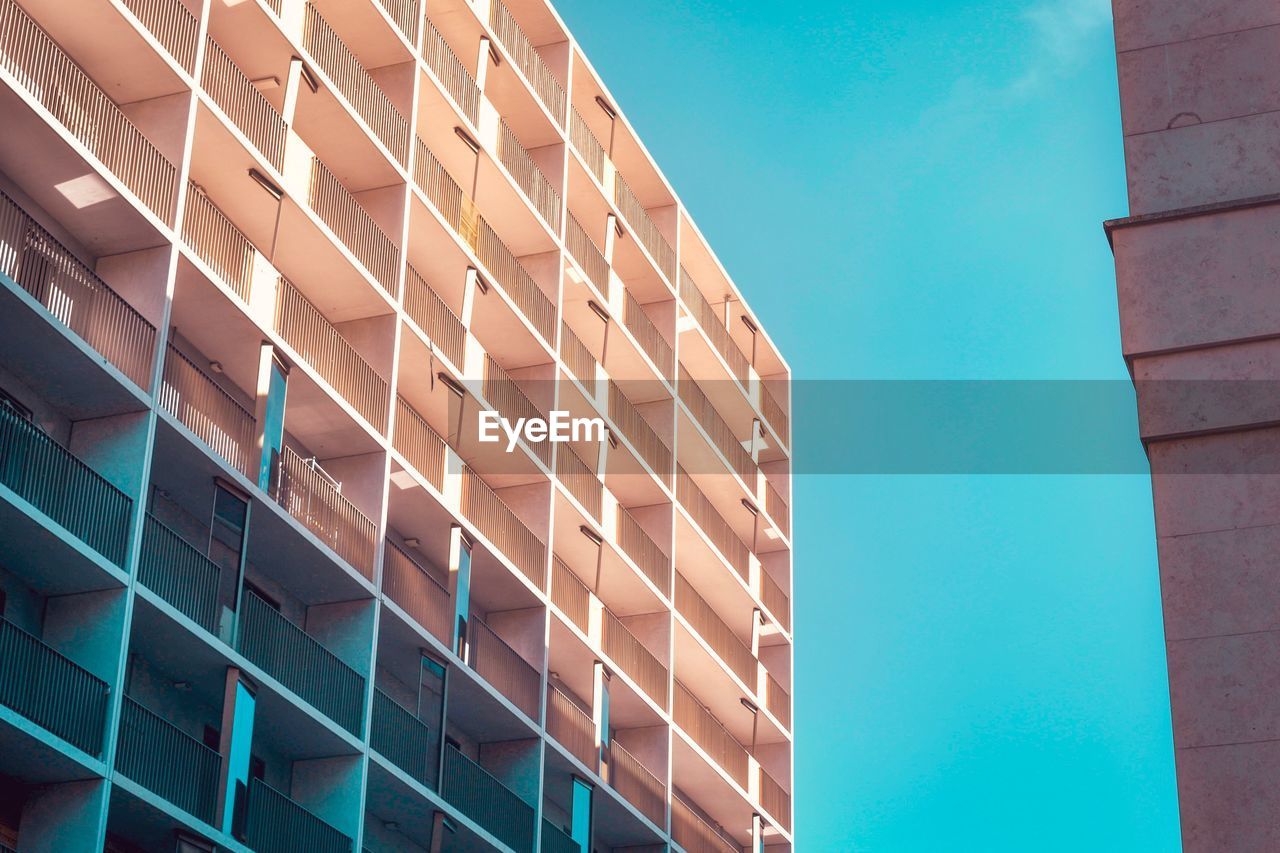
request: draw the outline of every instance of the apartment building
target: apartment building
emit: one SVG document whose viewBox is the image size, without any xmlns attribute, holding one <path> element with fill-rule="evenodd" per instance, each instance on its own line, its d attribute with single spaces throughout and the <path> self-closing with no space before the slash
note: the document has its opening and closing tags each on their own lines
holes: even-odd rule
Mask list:
<svg viewBox="0 0 1280 853">
<path fill-rule="evenodd" d="M 1106 224 L 1115 257 L 1124 353 L 1137 387 L 1139 425 L 1151 464 L 1183 846 L 1187 851 L 1280 850 L 1280 695 L 1273 689 L 1280 674 L 1280 586 L 1275 554 L 1280 553 L 1280 473 L 1275 452 L 1280 435 L 1275 387 L 1280 361 L 1280 242 L 1280 159 L 1276 141 L 1280 136 L 1280 4 L 1240 0 L 1115 0 L 1114 7 L 1130 216 Z"/>
<path fill-rule="evenodd" d="M 0 821 L 0 851 L 233 851 L 784 851 L 792 849 L 792 675 L 789 369 L 553 8 L 528 0 L 0 0 Z M 515 421 L 563 412 L 605 424 L 604 438 L 486 444 L 477 431 L 481 411 Z"/>
</svg>

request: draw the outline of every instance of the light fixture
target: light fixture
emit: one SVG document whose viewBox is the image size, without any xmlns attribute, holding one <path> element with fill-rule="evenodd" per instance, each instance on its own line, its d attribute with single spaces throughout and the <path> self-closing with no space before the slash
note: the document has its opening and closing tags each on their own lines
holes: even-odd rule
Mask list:
<svg viewBox="0 0 1280 853">
<path fill-rule="evenodd" d="M 284 191 L 273 182 L 265 175 L 256 168 L 249 168 L 248 173 L 249 177 L 257 183 L 277 201 L 283 199 Z"/>
<path fill-rule="evenodd" d="M 460 398 L 466 396 L 466 389 L 455 379 L 442 371 L 437 373 L 437 378 L 452 392 Z"/>
<path fill-rule="evenodd" d="M 279 88 L 280 84 L 279 78 L 275 76 L 265 76 L 267 77 L 258 78 L 251 81 L 253 85 L 258 91 L 263 92 Z"/>
<path fill-rule="evenodd" d="M 588 300 L 588 307 L 602 320 L 607 323 L 610 319 L 610 314 L 594 300 Z"/>
<path fill-rule="evenodd" d="M 579 530 L 584 536 L 593 542 L 597 546 L 602 545 L 604 540 L 602 536 L 587 526 L 585 525 L 580 525 Z"/>
<path fill-rule="evenodd" d="M 481 147 L 479 142 L 472 137 L 460 126 L 454 126 L 454 133 L 471 149 L 473 153 L 478 153 Z"/>
<path fill-rule="evenodd" d="M 611 121 L 617 117 L 617 111 L 602 97 L 598 95 L 595 98 L 596 104 L 607 114 Z"/>
<path fill-rule="evenodd" d="M 222 363 L 216 360 L 209 362 L 208 366 L 211 371 L 216 374 L 224 374 L 224 369 Z"/>
<path fill-rule="evenodd" d="M 403 540 L 406 547 L 417 549 L 421 544 L 419 539 L 411 537 Z"/>
</svg>

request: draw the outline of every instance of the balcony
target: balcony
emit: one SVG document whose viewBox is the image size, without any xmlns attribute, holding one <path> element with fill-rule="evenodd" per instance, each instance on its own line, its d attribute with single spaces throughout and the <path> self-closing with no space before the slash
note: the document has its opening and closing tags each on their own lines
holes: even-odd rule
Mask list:
<svg viewBox="0 0 1280 853">
<path fill-rule="evenodd" d="M 571 144 L 581 157 L 601 185 L 605 183 L 605 165 L 607 161 L 607 156 L 603 147 L 591 131 L 589 126 L 577 109 L 571 109 L 569 135 Z"/>
<path fill-rule="evenodd" d="M 115 763 L 118 772 L 202 821 L 214 823 L 221 762 L 220 754 L 129 697 L 124 696 Z"/>
<path fill-rule="evenodd" d="M 710 712 L 678 679 L 675 684 L 673 717 L 677 725 L 721 767 L 744 791 L 748 789 L 749 759 L 747 751 Z"/>
<path fill-rule="evenodd" d="M 552 603 L 564 613 L 570 620 L 585 635 L 589 633 L 591 592 L 558 556 L 553 559 L 551 588 L 550 592 Z"/>
<path fill-rule="evenodd" d="M 370 733 L 370 746 L 422 785 L 429 786 L 432 775 L 431 766 L 435 759 L 430 741 L 428 727 L 411 712 L 396 702 L 380 690 L 375 688 Z"/>
<path fill-rule="evenodd" d="M 755 461 L 699 385 L 692 378 L 682 364 L 679 368 L 679 382 L 677 390 L 679 398 L 714 446 L 729 464 L 731 470 L 737 474 L 750 494 L 754 494 L 758 469 Z"/>
<path fill-rule="evenodd" d="M 766 708 L 782 725 L 787 730 L 791 730 L 791 700 L 789 695 L 777 680 L 771 675 L 766 672 L 766 683 L 764 699 Z"/>
<path fill-rule="evenodd" d="M 218 43 L 210 37 L 206 37 L 206 47 L 203 64 L 201 85 L 210 97 L 272 167 L 282 170 L 287 133 L 287 127 L 284 119 L 272 104 L 240 69 Z"/>
<path fill-rule="evenodd" d="M 499 160 L 550 229 L 558 233 L 561 199 L 550 181 L 534 161 L 505 120 L 500 120 L 500 125 L 497 150 Z M 495 7 L 499 4 L 499 0 L 492 0 Z"/>
<path fill-rule="evenodd" d="M 8 196 L 0 193 L 0 273 L 16 283 L 51 314 L 58 322 L 72 331 L 141 389 L 150 389 L 156 337 L 156 329 L 92 271 L 31 218 Z M 0 27 L 7 6 L 0 1 Z"/>
<path fill-rule="evenodd" d="M 444 770 L 441 791 L 445 799 L 507 846 L 517 851 L 531 851 L 534 843 L 534 809 L 480 766 L 450 745 L 445 749 Z"/>
<path fill-rule="evenodd" d="M 664 484 L 670 487 L 672 472 L 672 455 L 669 447 L 643 417 L 616 383 L 609 381 L 608 411 L 609 417 L 647 465 Z"/>
<path fill-rule="evenodd" d="M 608 781 L 613 788 L 659 828 L 665 828 L 667 788 L 655 775 L 650 772 L 615 739 L 609 744 Z"/>
<path fill-rule="evenodd" d="M 476 82 L 428 17 L 424 21 L 424 32 L 421 52 L 428 66 L 454 101 L 462 114 L 468 118 L 473 126 L 478 125 L 480 93 Z"/>
<path fill-rule="evenodd" d="M 494 34 L 510 55 L 540 100 L 558 124 L 564 126 L 566 95 L 564 89 L 501 0 L 491 0 L 489 22 Z"/>
<path fill-rule="evenodd" d="M 368 579 L 372 579 L 376 550 L 376 535 L 374 523 L 341 494 L 331 481 L 289 447 L 285 447 L 279 457 L 272 484 L 272 498 L 335 553 Z"/>
<path fill-rule="evenodd" d="M 245 843 L 258 853 L 293 853 L 304 850 L 308 853 L 350 853 L 353 847 L 351 839 L 282 793 L 255 777 L 250 779 L 245 818 Z"/>
<path fill-rule="evenodd" d="M 0 404 L 0 482 L 117 566 L 124 567 L 132 507 L 130 498 L 8 405 Z"/>
<path fill-rule="evenodd" d="M 619 547 L 637 566 L 662 594 L 669 596 L 671 589 L 671 560 L 648 535 L 625 507 L 618 505 L 617 533 Z"/>
<path fill-rule="evenodd" d="M 680 467 L 677 473 L 677 499 L 719 553 L 745 583 L 749 581 L 749 550 L 687 473 Z"/>
<path fill-rule="evenodd" d="M 765 511 L 783 536 L 790 538 L 789 507 L 781 495 L 766 477 L 765 484 Z"/>
<path fill-rule="evenodd" d="M 761 602 L 784 630 L 790 630 L 789 599 L 785 591 L 772 577 L 768 572 L 762 569 L 760 573 L 760 592 Z"/>
<path fill-rule="evenodd" d="M 471 468 L 463 465 L 461 507 L 463 515 L 541 591 L 546 585 L 546 546 Z"/>
<path fill-rule="evenodd" d="M 678 797 L 673 797 L 671 802 L 672 810 L 671 836 L 686 853 L 741 853 L 742 848 L 734 841 L 728 839 L 699 816 L 694 810 Z"/>
<path fill-rule="evenodd" d="M 310 207 L 348 249 L 388 296 L 395 296 L 400 251 L 393 241 L 319 158 L 312 156 L 311 161 L 307 200 Z"/>
<path fill-rule="evenodd" d="M 138 578 L 139 582 L 210 633 L 217 634 L 219 613 L 218 588 L 220 569 L 206 555 L 148 513 L 145 520 Z"/>
<path fill-rule="evenodd" d="M 199 21 L 181 0 L 123 0 L 124 4 L 155 37 L 175 61 L 189 73 L 193 73 L 198 39 Z"/>
<path fill-rule="evenodd" d="M 246 305 L 250 304 L 257 251 L 250 242 L 209 198 L 195 184 L 190 184 L 184 208 L 182 238 L 188 246 Z"/>
<path fill-rule="evenodd" d="M 614 180 L 614 201 L 623 218 L 627 222 L 658 268 L 669 282 L 676 280 L 676 260 L 675 253 L 670 244 L 662 234 L 634 193 L 620 174 L 616 174 Z"/>
<path fill-rule="evenodd" d="M 670 382 L 674 359 L 673 350 L 631 292 L 624 290 L 623 324 L 632 334 L 642 349 L 658 369 L 659 374 Z"/>
<path fill-rule="evenodd" d="M 790 833 L 791 827 L 791 796 L 762 768 L 760 772 L 760 803 L 767 813 L 771 816 L 786 830 Z"/>
<path fill-rule="evenodd" d="M 677 572 L 675 603 L 677 611 L 685 618 L 693 629 L 741 681 L 745 685 L 754 692 L 756 681 L 757 662 L 750 650 L 717 614 L 714 608 L 703 599 L 683 575 Z"/>
<path fill-rule="evenodd" d="M 404 302 L 405 311 L 437 348 L 461 371 L 463 365 L 466 335 L 466 329 L 458 317 L 413 267 L 409 266 L 406 271 Z"/>
<path fill-rule="evenodd" d="M 538 708 L 541 689 L 541 678 L 539 672 L 495 633 L 480 619 L 473 616 L 468 622 L 467 664 L 531 719 L 538 720 Z"/>
<path fill-rule="evenodd" d="M 571 212 L 566 219 L 565 243 L 568 253 L 583 271 L 600 295 L 607 299 L 609 291 L 609 265 L 603 254 Z"/>
<path fill-rule="evenodd" d="M 168 348 L 158 402 L 162 408 L 182 423 L 215 453 L 251 480 L 256 479 L 257 471 L 256 421 L 250 413 L 188 358 L 170 344 Z"/>
<path fill-rule="evenodd" d="M 591 352 L 566 323 L 561 321 L 560 356 L 569 370 L 579 381 L 593 398 L 595 394 L 597 361 Z"/>
<path fill-rule="evenodd" d="M 730 333 L 687 272 L 682 267 L 679 278 L 679 295 L 699 326 L 707 336 L 716 352 L 725 360 L 731 374 L 745 387 L 749 377 L 748 360 L 733 340 Z"/>
<path fill-rule="evenodd" d="M 96 757 L 101 755 L 109 689 L 106 683 L 82 668 L 33 635 L 0 616 L 0 705 L 6 706 L 88 754 Z"/>
<path fill-rule="evenodd" d="M 592 518 L 600 522 L 603 499 L 603 484 L 592 468 L 566 443 L 560 443 L 556 449 L 556 474 L 566 489 L 583 507 Z"/>
<path fill-rule="evenodd" d="M 567 833 L 563 830 L 544 818 L 542 822 L 541 839 L 541 853 L 580 853 L 580 845 Z"/>
<path fill-rule="evenodd" d="M 449 592 L 400 548 L 388 539 L 385 546 L 382 582 L 383 592 L 421 626 L 447 646 L 451 645 L 452 633 L 453 609 Z"/>
<path fill-rule="evenodd" d="M 379 0 L 379 3 L 411 44 L 416 44 L 417 26 L 420 14 L 420 7 L 417 0 Z"/>
<path fill-rule="evenodd" d="M 161 220 L 168 223 L 172 215 L 176 196 L 176 168 L 145 136 L 94 81 L 12 0 L 0 0 L 0 65 L 73 136 L 101 162 Z"/>
<path fill-rule="evenodd" d="M 661 708 L 667 708 L 668 669 L 631 632 L 608 608 L 602 608 L 601 650 L 624 672 Z"/>
<path fill-rule="evenodd" d="M 764 419 L 779 437 L 784 444 L 789 444 L 789 419 L 767 384 L 760 382 L 760 410 Z"/>
<path fill-rule="evenodd" d="M 364 678 L 305 632 L 251 591 L 245 590 L 242 598 L 237 647 L 242 654 L 276 680 L 353 734 L 359 736 L 363 714 Z"/>
<path fill-rule="evenodd" d="M 595 725 L 590 712 L 581 709 L 573 699 L 557 688 L 549 685 L 547 693 L 546 721 L 547 732 L 591 772 L 599 771 L 599 753 L 596 741 Z"/>
</svg>

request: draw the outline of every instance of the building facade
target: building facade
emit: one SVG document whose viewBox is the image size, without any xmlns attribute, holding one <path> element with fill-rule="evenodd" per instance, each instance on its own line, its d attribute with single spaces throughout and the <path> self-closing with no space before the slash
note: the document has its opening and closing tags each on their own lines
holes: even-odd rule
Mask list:
<svg viewBox="0 0 1280 853">
<path fill-rule="evenodd" d="M 539 0 L 0 0 L 0 851 L 233 851 L 789 851 L 792 846 L 792 675 L 789 369 L 554 10 Z M 527 425 L 561 416 L 602 428 L 553 441 Z M 486 412 L 526 427 L 520 440 L 484 441 Z"/>
<path fill-rule="evenodd" d="M 1140 427 L 1151 465 L 1183 843 L 1187 851 L 1280 850 L 1280 691 L 1280 506 L 1279 421 L 1274 380 L 1280 377 L 1280 47 L 1280 4 L 1247 0 L 1114 0 L 1114 18 L 1131 216 L 1107 224 L 1116 263 L 1123 348 L 1137 389 Z"/>
</svg>

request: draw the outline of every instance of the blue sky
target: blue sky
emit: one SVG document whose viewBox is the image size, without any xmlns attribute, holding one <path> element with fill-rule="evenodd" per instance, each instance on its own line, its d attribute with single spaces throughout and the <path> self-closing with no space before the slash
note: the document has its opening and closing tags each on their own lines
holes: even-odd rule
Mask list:
<svg viewBox="0 0 1280 853">
<path fill-rule="evenodd" d="M 1128 378 L 1120 355 L 1113 269 L 1100 222 L 1127 212 L 1108 0 L 927 0 L 808 2 L 557 0 L 564 17 L 801 379 Z M 1146 476 L 806 476 L 796 483 L 797 811 L 800 850 L 1177 850 L 1179 841 L 1150 491 Z"/>
</svg>

